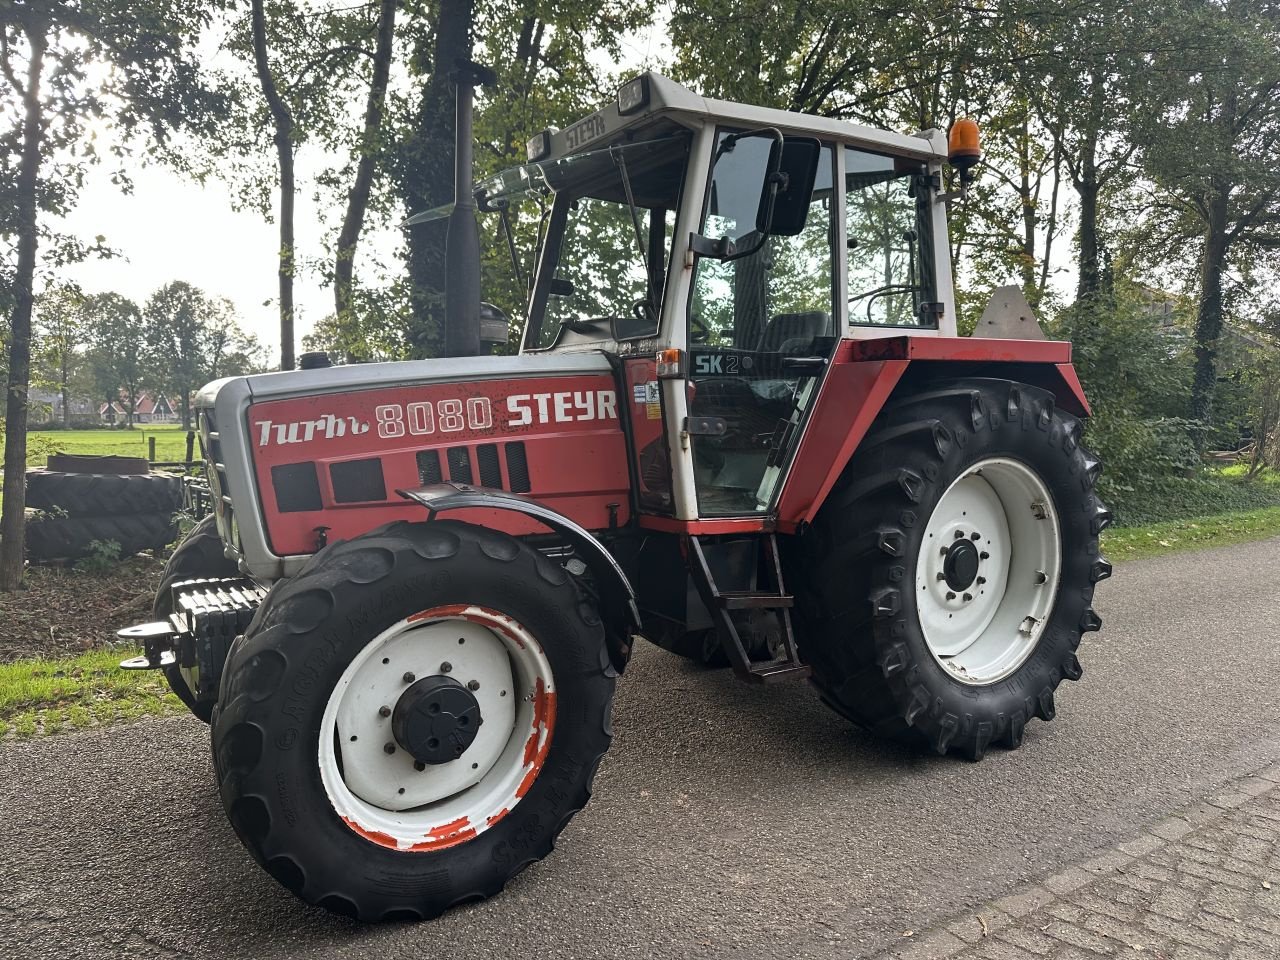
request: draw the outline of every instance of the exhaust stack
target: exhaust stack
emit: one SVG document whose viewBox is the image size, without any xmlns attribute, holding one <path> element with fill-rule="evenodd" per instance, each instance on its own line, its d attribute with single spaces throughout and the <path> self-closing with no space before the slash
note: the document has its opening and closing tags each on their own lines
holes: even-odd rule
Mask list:
<svg viewBox="0 0 1280 960">
<path fill-rule="evenodd" d="M 460 58 L 456 63 L 456 96 L 455 185 L 454 207 L 449 217 L 446 244 L 446 291 L 445 304 L 444 357 L 480 355 L 480 252 L 473 178 L 473 97 L 475 87 L 493 84 L 497 78 L 492 69 L 471 60 Z"/>
</svg>

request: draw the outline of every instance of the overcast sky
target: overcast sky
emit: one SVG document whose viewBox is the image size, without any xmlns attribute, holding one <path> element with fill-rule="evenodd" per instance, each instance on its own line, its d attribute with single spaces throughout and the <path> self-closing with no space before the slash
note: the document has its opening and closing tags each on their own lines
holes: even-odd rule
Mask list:
<svg viewBox="0 0 1280 960">
<path fill-rule="evenodd" d="M 245 330 L 257 336 L 276 363 L 279 356 L 278 314 L 276 310 L 277 280 L 274 268 L 279 228 L 254 212 L 234 212 L 228 185 L 212 179 L 205 187 L 158 165 L 135 172 L 135 192 L 123 195 L 110 181 L 106 167 L 95 168 L 86 183 L 78 207 L 64 222 L 65 228 L 86 240 L 100 234 L 123 256 L 106 260 L 91 260 L 66 269 L 65 275 L 90 293 L 116 291 L 143 305 L 150 294 L 172 280 L 184 280 L 211 294 L 232 300 Z M 322 286 L 312 272 L 303 270 L 295 279 L 296 333 L 299 344 L 317 320 L 332 312 L 332 288 Z M 298 192 L 294 230 L 300 259 L 322 257 L 320 216 L 305 185 Z M 396 230 L 373 230 L 362 239 L 356 270 L 378 256 L 391 263 L 397 247 Z"/>
</svg>

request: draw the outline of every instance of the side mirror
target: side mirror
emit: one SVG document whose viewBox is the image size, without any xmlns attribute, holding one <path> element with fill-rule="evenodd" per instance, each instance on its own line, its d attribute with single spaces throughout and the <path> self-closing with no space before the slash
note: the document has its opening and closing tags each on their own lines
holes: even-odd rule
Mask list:
<svg viewBox="0 0 1280 960">
<path fill-rule="evenodd" d="M 796 236 L 802 232 L 810 209 L 822 148 L 820 141 L 811 137 L 784 136 L 774 127 L 724 137 L 714 160 L 711 200 L 712 213 L 717 209 L 715 167 L 722 157 L 734 151 L 736 145 L 745 139 L 769 137 L 771 141 L 761 180 L 753 230 L 749 244 L 740 248 L 734 238 L 727 236 L 713 238 L 697 234 L 691 235 L 690 245 L 693 253 L 723 261 L 736 260 L 758 252 L 770 236 Z M 744 191 L 743 200 L 749 203 L 751 194 Z M 750 183 L 742 183 L 742 187 L 749 191 Z"/>
<path fill-rule="evenodd" d="M 785 137 L 780 140 L 775 140 L 771 148 L 766 176 L 762 187 L 756 221 L 757 230 L 761 235 L 796 236 L 802 232 L 809 212 L 821 151 L 821 144 L 817 139 L 805 137 Z"/>
<path fill-rule="evenodd" d="M 510 321 L 506 314 L 498 307 L 488 302 L 482 302 L 480 306 L 480 340 L 483 352 L 491 354 L 495 347 L 507 344 L 509 337 Z"/>
</svg>

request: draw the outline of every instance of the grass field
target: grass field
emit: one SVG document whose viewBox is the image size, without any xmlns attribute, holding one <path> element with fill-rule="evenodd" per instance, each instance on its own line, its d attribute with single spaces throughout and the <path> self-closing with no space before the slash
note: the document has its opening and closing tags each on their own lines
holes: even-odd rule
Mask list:
<svg viewBox="0 0 1280 960">
<path fill-rule="evenodd" d="M 28 440 L 28 466 L 43 467 L 48 454 L 59 452 L 81 455 L 109 455 L 143 457 L 148 456 L 148 438 L 156 437 L 156 461 L 182 461 L 186 454 L 186 431 L 175 425 L 140 425 L 130 429 L 105 429 L 38 431 L 30 432 Z"/>
</svg>

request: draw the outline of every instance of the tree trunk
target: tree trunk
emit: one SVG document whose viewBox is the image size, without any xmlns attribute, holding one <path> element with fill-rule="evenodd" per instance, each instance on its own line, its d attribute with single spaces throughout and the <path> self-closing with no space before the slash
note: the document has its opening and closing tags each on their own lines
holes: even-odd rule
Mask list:
<svg viewBox="0 0 1280 960">
<path fill-rule="evenodd" d="M 1217 378 L 1216 362 L 1218 342 L 1221 336 L 1223 323 L 1222 292 L 1222 277 L 1229 245 L 1227 226 L 1229 211 L 1229 186 L 1219 179 L 1212 178 L 1201 271 L 1201 282 L 1195 330 L 1195 360 L 1192 396 L 1192 417 L 1202 422 L 1206 428 L 1212 424 L 1212 401 Z M 1207 441 L 1207 430 L 1201 436 Z"/>
<path fill-rule="evenodd" d="M 412 133 L 406 139 L 402 154 L 400 191 L 408 212 L 424 211 L 452 200 L 455 115 L 452 73 L 454 60 L 471 50 L 472 0 L 441 0 L 432 55 L 433 71 L 423 91 Z M 442 345 L 444 292 L 446 285 L 445 252 L 447 221 L 443 219 L 411 227 L 408 234 L 408 260 L 411 325 L 408 335 L 414 356 L 433 356 Z"/>
<path fill-rule="evenodd" d="M 398 0 L 382 0 L 378 24 L 378 36 L 360 146 L 360 157 L 338 241 L 335 262 L 335 310 L 340 324 L 348 317 L 352 308 L 352 293 L 355 251 L 360 235 L 374 177 L 379 136 L 381 132 L 392 51 L 395 15 Z"/>
<path fill-rule="evenodd" d="M 1024 114 L 1018 133 L 1019 183 L 1018 187 L 1022 216 L 1022 235 L 1019 267 L 1024 295 L 1033 306 L 1037 298 L 1036 242 L 1037 238 L 1038 215 L 1032 183 L 1030 147 L 1031 141 L 1028 117 Z"/>
<path fill-rule="evenodd" d="M 268 59 L 264 6 L 264 0 L 252 0 L 252 38 L 256 70 L 260 86 L 272 116 L 275 130 L 274 139 L 277 152 L 280 178 L 279 227 L 280 243 L 277 266 L 279 295 L 281 370 L 291 370 L 295 367 L 293 286 L 294 266 L 294 210 L 295 192 L 294 161 L 292 141 L 293 121 L 291 112 L 280 95 Z"/>
<path fill-rule="evenodd" d="M 24 114 L 22 148 L 16 195 L 18 234 L 16 272 L 13 279 L 14 305 L 9 334 L 9 358 L 4 455 L 3 505 L 0 509 L 0 591 L 14 591 L 22 585 L 24 552 L 25 477 L 27 454 L 27 420 L 32 316 L 37 245 L 38 176 L 41 159 L 43 124 L 40 88 L 47 39 L 38 23 L 25 27 L 31 50 L 23 96 Z"/>
<path fill-rule="evenodd" d="M 60 355 L 60 389 L 62 404 L 62 422 L 64 430 L 69 428 L 69 351 L 65 342 Z"/>
<path fill-rule="evenodd" d="M 1101 273 L 1097 227 L 1098 185 L 1093 178 L 1092 163 L 1089 163 L 1089 178 L 1076 184 L 1080 209 L 1078 241 L 1079 245 L 1077 301 L 1083 303 L 1096 297 L 1101 289 Z"/>
</svg>

